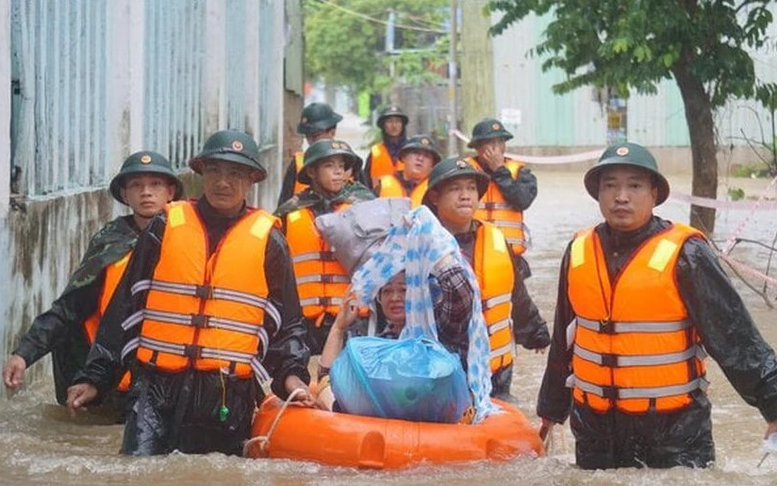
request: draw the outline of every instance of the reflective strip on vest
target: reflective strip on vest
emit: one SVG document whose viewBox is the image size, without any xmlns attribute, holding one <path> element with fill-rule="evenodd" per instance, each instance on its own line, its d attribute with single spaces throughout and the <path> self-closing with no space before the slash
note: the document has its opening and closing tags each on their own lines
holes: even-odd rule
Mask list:
<svg viewBox="0 0 777 486">
<path fill-rule="evenodd" d="M 509 327 L 510 323 L 510 319 L 509 318 L 497 322 L 489 326 L 488 327 L 488 331 L 489 335 L 492 335 L 499 331 L 508 327 Z"/>
<path fill-rule="evenodd" d="M 482 304 L 483 311 L 491 309 L 501 304 L 507 303 L 511 301 L 511 297 L 512 297 L 511 293 L 506 293 L 499 295 L 483 301 Z"/>
<path fill-rule="evenodd" d="M 609 367 L 650 366 L 665 365 L 683 362 L 704 353 L 695 345 L 682 352 L 663 354 L 632 356 L 615 355 L 613 354 L 605 355 L 589 351 L 575 344 L 574 349 L 574 354 L 585 360 L 601 365 Z"/>
<path fill-rule="evenodd" d="M 261 385 L 269 381 L 271 377 L 261 362 L 255 357 L 251 359 L 250 364 L 254 375 L 258 383 Z"/>
<path fill-rule="evenodd" d="M 631 388 L 626 388 L 602 387 L 582 380 L 574 376 L 567 384 L 576 387 L 587 393 L 593 394 L 603 398 L 614 399 L 654 399 L 685 394 L 698 390 L 705 391 L 710 383 L 705 378 L 701 377 L 684 384 L 659 387 Z"/>
<path fill-rule="evenodd" d="M 314 283 L 350 283 L 350 279 L 348 276 L 338 275 L 307 275 L 296 279 L 297 284 Z"/>
<path fill-rule="evenodd" d="M 480 202 L 479 209 L 491 210 L 500 209 L 510 210 L 514 208 L 508 203 L 488 202 Z"/>
<path fill-rule="evenodd" d="M 312 297 L 314 298 L 300 299 L 300 306 L 302 307 L 312 305 L 318 305 L 327 306 L 334 305 L 338 306 L 342 304 L 344 299 L 336 297 Z"/>
<path fill-rule="evenodd" d="M 331 251 L 323 251 L 321 252 L 310 252 L 297 255 L 292 258 L 293 263 L 299 263 L 309 261 L 318 260 L 335 261 L 334 253 Z"/>
<path fill-rule="evenodd" d="M 152 290 L 190 296 L 194 296 L 206 299 L 217 299 L 230 301 L 254 306 L 263 309 L 268 316 L 274 320 L 279 329 L 281 325 L 281 320 L 280 313 L 277 309 L 268 299 L 247 293 L 208 286 L 183 284 L 153 280 L 151 281 L 145 280 L 139 282 L 132 287 L 134 293 L 141 290 Z M 128 320 L 133 318 L 134 314 Z"/>
<path fill-rule="evenodd" d="M 194 345 L 185 345 L 166 342 L 142 336 L 139 339 L 139 346 L 155 351 L 187 357 L 193 359 L 212 359 L 237 362 L 249 364 L 254 357 L 253 354 L 222 350 Z"/>
<path fill-rule="evenodd" d="M 687 329 L 692 325 L 689 320 L 658 322 L 616 322 L 606 323 L 577 317 L 577 324 L 584 328 L 597 332 L 601 332 L 613 334 L 628 333 L 636 332 L 643 333 L 658 333 L 679 331 Z"/>
<path fill-rule="evenodd" d="M 490 359 L 495 359 L 507 355 L 512 355 L 514 346 L 511 342 L 511 344 L 505 345 L 499 348 L 491 350 L 489 355 Z"/>
<path fill-rule="evenodd" d="M 500 228 L 507 228 L 524 229 L 524 225 L 522 222 L 518 222 L 503 220 L 494 219 L 490 221 Z"/>
<path fill-rule="evenodd" d="M 135 337 L 127 342 L 123 348 L 121 354 L 121 359 L 124 360 L 129 353 L 137 349 L 139 345 L 140 337 Z"/>
</svg>

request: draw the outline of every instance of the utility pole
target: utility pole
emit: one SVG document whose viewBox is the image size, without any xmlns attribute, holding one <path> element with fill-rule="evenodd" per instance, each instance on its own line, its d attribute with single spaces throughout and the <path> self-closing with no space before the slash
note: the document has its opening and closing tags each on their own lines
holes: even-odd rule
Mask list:
<svg viewBox="0 0 777 486">
<path fill-rule="evenodd" d="M 457 143 L 456 138 L 451 132 L 457 128 L 457 74 L 458 70 L 457 65 L 457 26 L 458 0 L 451 0 L 450 39 L 448 70 L 448 99 L 449 103 L 448 126 L 448 156 L 454 156 L 457 152 Z"/>
</svg>

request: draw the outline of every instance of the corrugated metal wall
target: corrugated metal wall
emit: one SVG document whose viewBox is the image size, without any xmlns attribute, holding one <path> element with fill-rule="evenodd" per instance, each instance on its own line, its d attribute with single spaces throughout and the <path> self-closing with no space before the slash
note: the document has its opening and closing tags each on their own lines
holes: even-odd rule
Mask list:
<svg viewBox="0 0 777 486">
<path fill-rule="evenodd" d="M 531 49 L 536 46 L 549 22 L 549 17 L 529 16 L 493 40 L 496 102 L 496 116 L 506 113 L 520 113 L 520 125 L 509 125 L 515 135 L 514 144 L 522 146 L 600 146 L 606 143 L 606 119 L 603 107 L 597 102 L 592 88 L 581 88 L 572 93 L 561 95 L 552 94 L 552 85 L 562 80 L 564 76 L 560 70 L 542 72 L 541 60 L 529 55 Z M 628 139 L 651 146 L 685 146 L 690 144 L 683 106 L 679 90 L 672 79 L 660 83 L 658 94 L 651 96 L 633 94 L 628 101 Z M 756 102 L 733 100 L 716 113 L 719 144 L 745 144 L 741 138 L 743 133 L 760 141 L 762 124 L 767 129 L 770 117 Z M 765 81 L 777 82 L 777 45 L 772 41 L 771 45 L 753 54 L 757 74 Z M 777 36 L 777 26 L 773 22 L 768 34 L 772 40 Z M 492 21 L 499 19 L 495 14 Z"/>
<path fill-rule="evenodd" d="M 224 127 L 251 132 L 262 148 L 262 161 L 271 173 L 280 172 L 280 123 L 283 97 L 284 3 L 270 0 L 90 0 L 11 0 L 12 77 L 14 85 L 12 108 L 12 164 L 22 168 L 22 184 L 18 192 L 33 197 L 105 185 L 127 155 L 134 150 L 151 149 L 168 156 L 176 167 L 184 168 L 209 134 Z M 270 194 L 255 198 L 257 202 L 273 202 L 277 187 L 262 186 Z"/>
<path fill-rule="evenodd" d="M 106 66 L 107 52 L 107 2 L 85 1 L 79 2 L 43 0 L 28 1 L 14 0 L 12 4 L 12 42 L 13 114 L 19 118 L 12 121 L 12 164 L 22 168 L 23 183 L 20 189 L 24 194 L 38 195 L 96 185 L 106 182 L 107 131 L 106 104 L 108 89 Z"/>
</svg>

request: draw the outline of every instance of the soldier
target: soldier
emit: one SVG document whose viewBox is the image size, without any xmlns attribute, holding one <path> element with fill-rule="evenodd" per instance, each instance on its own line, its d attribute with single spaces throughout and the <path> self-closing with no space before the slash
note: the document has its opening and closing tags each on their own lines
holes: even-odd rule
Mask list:
<svg viewBox="0 0 777 486">
<path fill-rule="evenodd" d="M 523 282 L 511 248 L 507 245 L 504 234 L 493 224 L 476 218 L 475 214 L 479 201 L 489 188 L 490 180 L 485 173 L 476 170 L 463 159 L 451 157 L 437 164 L 429 176 L 429 188 L 423 200 L 424 204 L 432 210 L 446 229 L 455 237 L 465 257 L 474 269 L 481 291 L 483 313 L 489 332 L 491 348 L 492 396 L 509 399 L 514 357 L 514 339 L 527 349 L 542 350 L 549 345 L 549 332 L 544 321 L 522 321 L 518 319 L 521 289 Z"/>
<path fill-rule="evenodd" d="M 407 197 L 411 199 L 411 207 L 414 208 L 419 206 L 427 189 L 429 173 L 440 160 L 441 156 L 432 138 L 428 135 L 418 135 L 408 139 L 399 152 L 399 157 L 403 168 L 390 175 L 382 176 L 375 191 L 379 197 Z"/>
<path fill-rule="evenodd" d="M 343 118 L 326 103 L 315 102 L 306 106 L 302 111 L 300 121 L 297 126 L 297 132 L 303 135 L 309 146 L 319 140 L 335 138 L 337 125 Z M 304 152 L 301 150 L 296 152 L 293 158 L 288 165 L 284 177 L 282 186 L 277 205 L 278 206 L 303 190 L 308 185 L 297 181 L 297 175 L 301 170 L 304 160 Z"/>
<path fill-rule="evenodd" d="M 313 222 L 317 216 L 341 210 L 357 202 L 374 199 L 375 195 L 359 182 L 348 182 L 346 172 L 350 169 L 358 170 L 361 160 L 351 149 L 347 143 L 336 140 L 319 140 L 306 150 L 303 168 L 298 174 L 298 180 L 310 186 L 279 207 L 275 214 L 283 221 L 283 229 L 290 246 L 303 314 L 306 323 L 309 348 L 314 355 L 320 354 L 350 281 L 348 273 L 334 257 L 330 247 L 320 235 Z"/>
<path fill-rule="evenodd" d="M 523 256 L 525 251 L 528 233 L 524 220 L 523 212 L 530 207 L 537 194 L 537 179 L 523 163 L 505 157 L 506 144 L 513 136 L 498 119 L 486 118 L 475 125 L 469 145 L 477 151 L 477 156 L 465 159 L 471 166 L 489 178 L 488 188 L 480 201 L 475 217 L 480 220 L 492 223 L 502 231 L 512 252 L 515 263 L 522 277 L 516 303 L 516 329 L 533 328 L 546 325 L 523 282 L 531 276 L 531 271 L 528 263 Z"/>
<path fill-rule="evenodd" d="M 403 168 L 398 154 L 406 140 L 406 128 L 409 119 L 398 106 L 389 106 L 382 111 L 376 122 L 382 133 L 382 141 L 372 146 L 366 161 L 362 177 L 366 185 L 374 189 L 382 176 L 393 174 Z"/>
<path fill-rule="evenodd" d="M 138 236 L 155 214 L 162 210 L 167 203 L 182 196 L 183 186 L 172 170 L 170 162 L 162 155 L 149 151 L 140 151 L 129 156 L 124 162 L 119 172 L 110 183 L 110 191 L 114 199 L 131 208 L 133 214 L 119 217 L 108 223 L 91 239 L 85 255 L 62 294 L 52 304 L 51 308 L 36 318 L 16 349 L 6 363 L 3 372 L 4 383 L 9 391 L 15 391 L 23 384 L 25 370 L 48 353 L 52 353 L 56 398 L 62 406 L 66 403 L 67 387 L 71 385 L 74 376 L 84 365 L 90 347 L 94 340 L 99 322 L 123 273 Z M 123 392 L 127 390 L 129 378 L 126 374 L 119 386 L 117 396 L 111 395 L 112 406 L 121 414 Z"/>
<path fill-rule="evenodd" d="M 272 391 L 284 400 L 294 391 L 293 400 L 305 405 L 314 405 L 307 387 L 309 354 L 299 313 L 299 302 L 288 248 L 275 218 L 263 210 L 246 207 L 245 197 L 251 185 L 266 178 L 266 172 L 259 162 L 258 146 L 246 133 L 228 130 L 213 134 L 188 165 L 202 177 L 204 195 L 196 201 L 174 203 L 151 221 L 141 236 L 114 298 L 107 309 L 86 366 L 68 392 L 68 405 L 73 413 L 113 386 L 117 378 L 113 371 L 122 361 L 135 362 L 132 389 L 138 391 L 137 401 L 127 416 L 121 453 L 132 455 L 164 454 L 177 450 L 187 453 L 242 453 L 242 443 L 248 438 L 256 404 L 262 394 L 260 384 L 272 377 Z"/>
</svg>

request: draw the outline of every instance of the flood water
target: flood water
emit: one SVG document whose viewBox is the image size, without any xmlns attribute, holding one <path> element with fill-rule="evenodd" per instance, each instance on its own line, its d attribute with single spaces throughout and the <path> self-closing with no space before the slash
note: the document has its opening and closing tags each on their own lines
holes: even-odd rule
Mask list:
<svg viewBox="0 0 777 486">
<path fill-rule="evenodd" d="M 708 365 L 718 463 L 712 469 L 703 470 L 676 468 L 669 470 L 582 471 L 574 467 L 574 443 L 567 426 L 556 428 L 555 447 L 546 458 L 519 458 L 505 464 L 475 463 L 443 467 L 425 465 L 399 472 L 362 471 L 281 460 L 256 460 L 212 454 L 203 456 L 174 455 L 149 458 L 126 458 L 118 455 L 122 426 L 101 424 L 98 417 L 81 417 L 74 421 L 54 401 L 53 384 L 49 378 L 35 383 L 9 400 L 2 400 L 0 411 L 0 484 L 208 484 L 275 484 L 280 485 L 315 484 L 440 484 L 461 485 L 480 484 L 595 485 L 720 484 L 777 484 L 777 457 L 768 457 L 760 469 L 756 467 L 763 454 L 759 449 L 765 425 L 759 413 L 741 400 L 714 363 Z M 526 217 L 535 243 L 527 255 L 535 275 L 526 283 L 547 320 L 552 321 L 559 259 L 573 233 L 599 220 L 598 206 L 583 191 L 581 173 L 539 172 L 539 195 Z M 545 365 L 545 356 L 519 351 L 513 388 L 522 409 L 532 421 L 537 422 L 534 412 L 536 395 Z M 762 333 L 773 346 L 777 345 L 777 311 L 770 310 L 758 296 L 737 281 L 737 285 Z M 742 237 L 770 244 L 777 229 L 777 212 L 761 211 L 743 228 Z M 746 211 L 719 211 L 715 240 L 726 240 L 750 214 Z M 754 245 L 743 245 L 734 249 L 733 256 L 763 272 L 769 252 Z M 659 215 L 684 222 L 688 221 L 688 205 L 671 199 L 656 210 Z M 759 195 L 768 181 L 732 181 L 732 185 L 745 188 L 747 195 Z M 673 189 L 690 192 L 687 177 L 671 181 Z M 774 301 L 777 290 L 772 287 L 768 293 Z"/>
</svg>

